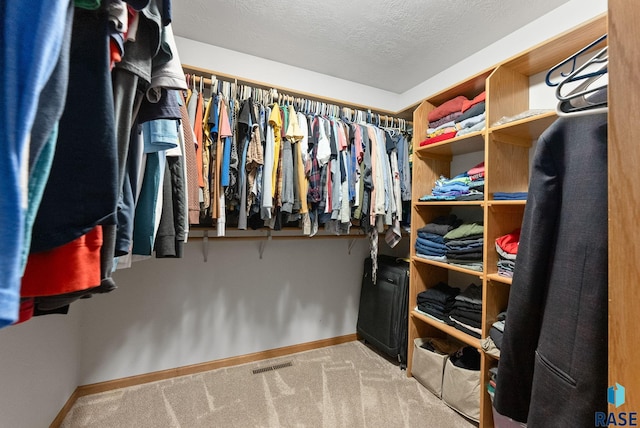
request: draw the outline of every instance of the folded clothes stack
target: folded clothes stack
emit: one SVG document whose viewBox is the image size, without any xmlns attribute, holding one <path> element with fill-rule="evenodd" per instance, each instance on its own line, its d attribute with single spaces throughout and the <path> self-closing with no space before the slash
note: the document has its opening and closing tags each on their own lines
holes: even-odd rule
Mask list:
<svg viewBox="0 0 640 428">
<path fill-rule="evenodd" d="M 477 338 L 481 338 L 482 312 L 482 287 L 472 283 L 463 291 L 455 297 L 455 301 L 449 316 L 448 324 L 463 332 Z"/>
<path fill-rule="evenodd" d="M 499 258 L 497 264 L 499 275 L 511 278 L 513 276 L 519 243 L 520 235 L 520 228 L 519 228 L 505 235 L 498 237 L 495 242 L 496 249 Z"/>
<path fill-rule="evenodd" d="M 452 287 L 443 282 L 439 282 L 438 284 L 418 294 L 417 299 L 417 309 L 422 312 L 442 322 L 447 322 L 450 313 L 453 308 L 455 301 L 455 297 L 460 293 L 460 289 Z"/>
<path fill-rule="evenodd" d="M 465 223 L 447 233 L 444 238 L 447 262 L 458 266 L 477 271 L 482 271 L 484 232 L 484 226 L 480 223 Z"/>
<path fill-rule="evenodd" d="M 458 96 L 451 99 L 438 106 L 428 114 L 428 128 L 426 138 L 418 145 L 423 146 L 447 140 L 454 137 L 467 134 L 473 132 L 479 131 L 485 128 L 485 104 L 486 94 L 484 91 L 470 100 L 463 96 Z"/>
<path fill-rule="evenodd" d="M 451 215 L 438 217 L 418 230 L 415 246 L 417 256 L 423 258 L 442 262 L 446 262 L 446 249 L 444 237 L 447 233 L 461 225 L 464 222 L 456 216 L 452 214 Z"/>
<path fill-rule="evenodd" d="M 443 176 L 436 180 L 432 189 L 432 193 L 419 197 L 420 201 L 462 200 L 463 201 L 484 200 L 484 182 L 485 171 L 484 162 L 481 162 L 470 169 L 452 178 L 448 178 Z"/>
</svg>

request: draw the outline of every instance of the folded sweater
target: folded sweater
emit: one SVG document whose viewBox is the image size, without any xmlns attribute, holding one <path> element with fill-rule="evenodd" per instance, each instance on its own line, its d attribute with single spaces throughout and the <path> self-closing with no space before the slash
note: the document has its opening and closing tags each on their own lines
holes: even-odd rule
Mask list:
<svg viewBox="0 0 640 428">
<path fill-rule="evenodd" d="M 445 102 L 428 113 L 428 121 L 433 122 L 446 116 L 452 113 L 461 112 L 462 106 L 465 101 L 469 101 L 466 97 L 461 95 L 449 100 Z"/>
</svg>

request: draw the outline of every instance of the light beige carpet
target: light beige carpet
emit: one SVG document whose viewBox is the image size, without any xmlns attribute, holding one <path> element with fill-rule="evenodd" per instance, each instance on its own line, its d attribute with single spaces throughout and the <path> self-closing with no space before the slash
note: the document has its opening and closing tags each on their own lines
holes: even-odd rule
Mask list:
<svg viewBox="0 0 640 428">
<path fill-rule="evenodd" d="M 274 359 L 201 373 L 83 397 L 79 398 L 62 424 L 63 428 L 81 427 L 190 428 L 264 427 L 385 428 L 406 427 L 469 428 L 477 426 L 457 413 L 399 368 L 361 342 L 350 342 L 342 344 Z"/>
</svg>

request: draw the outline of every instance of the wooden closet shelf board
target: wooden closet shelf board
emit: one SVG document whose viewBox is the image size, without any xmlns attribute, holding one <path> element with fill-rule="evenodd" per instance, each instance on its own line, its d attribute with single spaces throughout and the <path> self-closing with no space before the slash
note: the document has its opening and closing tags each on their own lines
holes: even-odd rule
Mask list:
<svg viewBox="0 0 640 428">
<path fill-rule="evenodd" d="M 479 152 L 484 149 L 484 131 L 479 131 L 459 137 L 455 137 L 449 140 L 444 141 L 424 146 L 416 146 L 414 149 L 414 153 L 421 157 L 444 156 L 453 156 L 470 153 Z"/>
<path fill-rule="evenodd" d="M 489 207 L 510 206 L 517 206 L 526 205 L 526 200 L 490 200 L 485 203 Z"/>
<path fill-rule="evenodd" d="M 481 348 L 480 347 L 480 340 L 465 333 L 453 327 L 429 317 L 414 310 L 411 312 L 411 316 L 437 328 L 437 329 L 458 340 L 464 343 L 477 349 Z"/>
<path fill-rule="evenodd" d="M 312 237 L 305 235 L 261 235 L 239 236 L 225 236 L 221 237 L 213 236 L 207 236 L 206 238 L 211 241 L 218 241 L 231 240 L 235 241 L 246 240 L 254 240 L 252 241 L 269 239 L 276 240 L 302 240 L 325 239 L 354 239 L 367 238 L 368 235 L 360 233 L 358 234 L 352 234 L 334 235 L 330 234 L 324 235 L 316 235 Z M 205 236 L 191 236 L 187 239 L 190 241 L 197 241 L 204 240 Z"/>
<path fill-rule="evenodd" d="M 530 76 L 548 70 L 568 57 L 567 52 L 576 52 L 588 45 L 602 35 L 607 33 L 607 23 L 606 12 L 580 26 L 580 30 L 570 29 L 547 41 L 542 42 L 531 48 L 501 63 L 518 72 Z"/>
<path fill-rule="evenodd" d="M 432 265 L 450 270 L 459 272 L 467 274 L 478 277 L 478 278 L 482 279 L 484 275 L 483 272 L 480 272 L 469 269 L 467 269 L 446 263 L 427 259 L 416 256 L 412 260 L 415 262 Z"/>
<path fill-rule="evenodd" d="M 488 280 L 505 284 L 510 285 L 512 284 L 512 278 L 502 276 L 496 273 L 490 273 L 492 274 L 487 274 L 486 276 Z"/>
<path fill-rule="evenodd" d="M 375 108 L 338 99 L 322 97 L 316 94 L 306 92 L 278 86 L 250 79 L 246 79 L 231 75 L 190 65 L 182 64 L 183 71 L 187 74 L 192 74 L 196 75 L 196 80 L 203 79 L 203 84 L 208 85 L 212 84 L 209 76 L 214 76 L 220 80 L 235 82 L 238 84 L 264 89 L 276 89 L 280 94 L 303 98 L 310 100 L 322 102 L 364 111 L 369 110 L 374 113 L 386 116 L 406 119 L 409 125 L 413 118 L 413 109 L 408 108 L 398 111 L 392 111 Z"/>
<path fill-rule="evenodd" d="M 451 201 L 423 201 L 415 203 L 416 208 L 420 207 L 441 206 L 473 206 L 484 207 L 484 201 L 457 201 L 453 200 Z"/>
<path fill-rule="evenodd" d="M 482 71 L 466 79 L 465 82 L 453 85 L 427 98 L 430 104 L 437 106 L 457 96 L 462 95 L 470 99 L 472 99 L 485 90 L 485 84 L 486 80 L 493 70 L 493 67 Z"/>
<path fill-rule="evenodd" d="M 509 123 L 489 128 L 490 133 L 498 139 L 504 135 L 512 137 L 524 139 L 530 141 L 534 140 L 539 135 L 555 121 L 558 116 L 554 110 L 531 117 L 522 119 Z"/>
</svg>

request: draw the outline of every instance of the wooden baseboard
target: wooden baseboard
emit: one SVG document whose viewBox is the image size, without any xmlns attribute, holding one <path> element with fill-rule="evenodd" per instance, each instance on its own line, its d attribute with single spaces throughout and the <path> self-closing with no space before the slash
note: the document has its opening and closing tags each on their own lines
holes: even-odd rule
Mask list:
<svg viewBox="0 0 640 428">
<path fill-rule="evenodd" d="M 75 403 L 77 399 L 81 396 L 78 388 L 76 388 L 59 412 L 56 417 L 50 425 L 50 428 L 59 428 L 64 420 L 67 414 L 71 409 Z"/>
<path fill-rule="evenodd" d="M 202 363 L 138 375 L 86 385 L 78 386 L 69 398 L 52 423 L 49 428 L 58 428 L 78 398 L 89 395 L 142 384 L 157 381 L 170 379 L 176 377 L 195 374 L 212 370 L 254 362 L 272 358 L 276 358 L 297 353 L 350 342 L 357 340 L 356 333 L 347 335 L 268 350 Z"/>
</svg>

